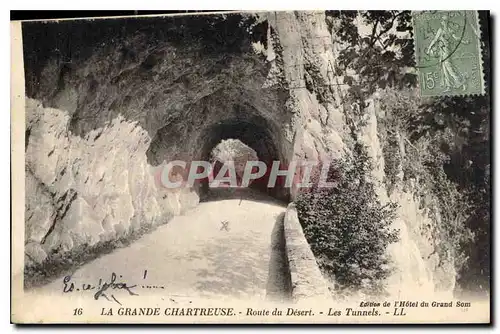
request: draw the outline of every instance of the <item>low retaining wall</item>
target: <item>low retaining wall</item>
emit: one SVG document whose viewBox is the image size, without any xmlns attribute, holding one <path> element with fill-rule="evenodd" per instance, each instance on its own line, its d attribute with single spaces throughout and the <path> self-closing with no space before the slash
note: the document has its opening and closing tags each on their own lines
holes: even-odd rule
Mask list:
<svg viewBox="0 0 500 334">
<path fill-rule="evenodd" d="M 331 300 L 332 297 L 327 284 L 321 273 L 315 258 L 306 239 L 299 221 L 295 205 L 294 203 L 290 203 L 287 208 L 284 219 L 284 228 L 285 248 L 291 279 L 291 296 L 293 301 L 301 301 L 315 299 Z"/>
</svg>

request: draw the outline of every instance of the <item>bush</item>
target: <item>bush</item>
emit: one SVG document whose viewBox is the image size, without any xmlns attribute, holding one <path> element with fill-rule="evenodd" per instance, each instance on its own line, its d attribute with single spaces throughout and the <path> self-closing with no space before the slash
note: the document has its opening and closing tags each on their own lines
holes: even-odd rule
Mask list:
<svg viewBox="0 0 500 334">
<path fill-rule="evenodd" d="M 346 292 L 350 290 L 356 290 L 371 294 L 381 294 L 384 290 L 384 281 L 389 275 L 391 271 L 390 261 L 386 251 L 388 244 L 398 241 L 398 231 L 391 230 L 390 226 L 395 216 L 396 205 L 392 203 L 383 206 L 378 200 L 373 184 L 369 181 L 369 175 L 371 168 L 371 162 L 364 147 L 360 144 L 356 144 L 353 157 L 339 161 L 330 168 L 329 176 L 335 175 L 336 186 L 332 188 L 313 188 L 299 194 L 296 202 L 299 218 L 303 227 L 305 235 L 323 273 L 334 281 L 339 292 Z"/>
</svg>

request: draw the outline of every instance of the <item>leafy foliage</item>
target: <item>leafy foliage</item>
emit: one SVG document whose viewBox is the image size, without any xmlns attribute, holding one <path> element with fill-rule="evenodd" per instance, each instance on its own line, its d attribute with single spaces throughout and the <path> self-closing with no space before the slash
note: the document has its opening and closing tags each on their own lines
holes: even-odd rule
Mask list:
<svg viewBox="0 0 500 334">
<path fill-rule="evenodd" d="M 357 99 L 362 103 L 366 97 L 374 93 L 377 88 L 394 87 L 401 89 L 416 86 L 417 77 L 414 69 L 412 32 L 411 23 L 411 13 L 407 11 L 327 11 L 327 21 L 332 29 L 335 21 L 339 23 L 335 33 L 339 36 L 346 46 L 340 52 L 336 75 L 344 75 L 345 82 L 350 86 L 349 93 L 352 97 Z M 369 33 L 359 31 L 361 26 L 365 26 Z M 356 77 L 348 75 L 355 72 Z"/>
<path fill-rule="evenodd" d="M 378 201 L 373 185 L 369 180 L 368 176 L 372 167 L 371 162 L 364 147 L 360 144 L 356 144 L 353 158 L 339 161 L 330 173 L 329 178 L 335 177 L 336 186 L 332 188 L 320 188 L 316 187 L 300 193 L 296 201 L 299 218 L 303 227 L 305 235 L 319 263 L 320 267 L 325 274 L 333 278 L 339 291 L 358 290 L 371 294 L 383 293 L 384 280 L 391 272 L 389 259 L 386 254 L 386 249 L 389 244 L 397 241 L 398 232 L 390 229 L 396 208 L 394 203 L 383 205 Z"/>
<path fill-rule="evenodd" d="M 404 184 L 417 181 L 422 199 L 432 197 L 438 208 L 434 213 L 439 233 L 436 237 L 443 257 L 452 252 L 459 275 L 458 282 L 462 289 L 488 291 L 490 274 L 490 92 L 483 96 L 469 96 L 420 98 L 417 93 L 417 73 L 413 57 L 414 49 L 412 34 L 411 15 L 410 11 L 328 11 L 326 21 L 334 36 L 338 36 L 342 45 L 335 74 L 344 76 L 344 81 L 349 87 L 344 104 L 359 106 L 349 113 L 362 120 L 365 101 L 378 93 L 386 114 L 379 122 L 384 129 L 382 136 L 387 189 L 390 193 L 398 181 Z M 490 57 L 488 13 L 480 10 L 479 15 L 482 34 L 481 43 L 486 86 L 490 84 Z M 350 121 L 351 132 L 355 138 L 356 121 Z"/>
</svg>

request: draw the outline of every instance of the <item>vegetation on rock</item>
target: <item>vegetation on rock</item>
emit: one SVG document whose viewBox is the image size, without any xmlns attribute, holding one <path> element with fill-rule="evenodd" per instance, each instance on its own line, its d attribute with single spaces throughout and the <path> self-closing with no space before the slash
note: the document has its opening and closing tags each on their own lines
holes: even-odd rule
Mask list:
<svg viewBox="0 0 500 334">
<path fill-rule="evenodd" d="M 329 179 L 333 179 L 336 185 L 332 188 L 312 188 L 300 193 L 296 201 L 298 213 L 307 239 L 322 271 L 335 282 L 337 292 L 342 292 L 350 290 L 361 290 L 368 294 L 378 294 L 384 292 L 384 280 L 391 272 L 390 262 L 385 250 L 389 244 L 397 241 L 398 231 L 390 228 L 397 204 L 391 203 L 384 205 L 379 202 L 373 184 L 369 179 L 369 174 L 373 166 L 364 147 L 356 143 L 353 156 L 339 161 L 330 170 Z"/>
<path fill-rule="evenodd" d="M 386 188 L 389 196 L 397 185 L 414 192 L 422 206 L 429 210 L 436 226 L 434 240 L 440 260 L 451 259 L 458 273 L 458 289 L 489 292 L 490 265 L 490 96 L 488 91 L 482 96 L 420 98 L 417 92 L 417 85 L 412 34 L 411 15 L 410 11 L 328 11 L 326 19 L 333 36 L 337 36 L 343 46 L 336 65 L 336 75 L 344 75 L 344 82 L 350 85 L 343 102 L 348 105 L 357 105 L 361 108 L 346 108 L 359 113 L 350 112 L 346 117 L 352 134 L 356 140 L 356 129 L 362 120 L 366 101 L 378 94 L 380 102 L 378 129 L 384 155 Z M 480 19 L 485 80 L 488 87 L 490 80 L 490 51 L 488 41 L 489 34 L 486 13 L 480 11 Z M 331 207 L 324 207 L 323 212 L 338 208 L 333 202 Z"/>
</svg>

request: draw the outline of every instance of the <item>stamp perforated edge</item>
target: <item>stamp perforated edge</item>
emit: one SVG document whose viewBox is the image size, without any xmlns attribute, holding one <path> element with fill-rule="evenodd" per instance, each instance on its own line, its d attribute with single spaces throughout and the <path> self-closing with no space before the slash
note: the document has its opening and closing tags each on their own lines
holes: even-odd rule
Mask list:
<svg viewBox="0 0 500 334">
<path fill-rule="evenodd" d="M 479 10 L 469 10 L 474 12 L 479 33 L 479 43 L 477 43 L 478 52 L 479 56 L 479 64 L 481 76 L 481 93 L 455 94 L 432 95 L 422 94 L 422 90 L 420 86 L 420 81 L 421 80 L 417 79 L 418 89 L 421 97 L 459 97 L 482 96 L 486 96 L 486 83 L 484 69 L 484 56 L 483 51 L 481 45 L 482 43 L 483 33 L 480 22 Z M 411 11 L 411 17 L 413 32 L 414 48 L 414 56 L 415 66 L 417 71 L 417 75 L 419 75 L 419 71 L 417 59 L 417 37 L 415 19 L 415 14 L 422 11 Z"/>
</svg>

